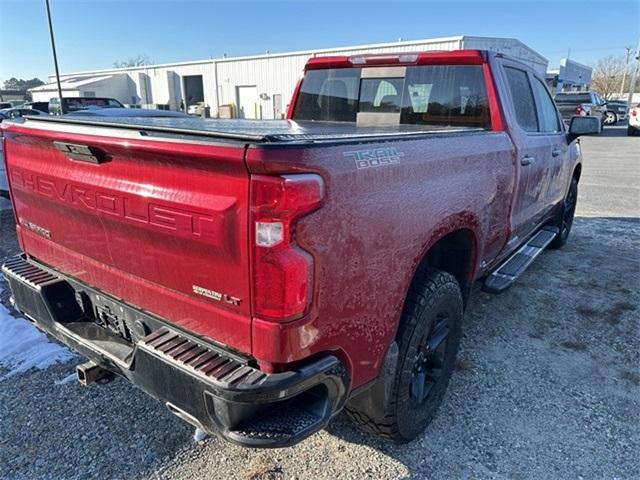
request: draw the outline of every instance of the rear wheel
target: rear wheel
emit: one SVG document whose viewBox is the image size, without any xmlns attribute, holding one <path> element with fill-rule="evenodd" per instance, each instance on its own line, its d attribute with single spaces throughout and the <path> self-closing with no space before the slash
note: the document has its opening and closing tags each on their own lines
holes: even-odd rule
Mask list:
<svg viewBox="0 0 640 480">
<path fill-rule="evenodd" d="M 417 437 L 432 421 L 442 400 L 452 373 L 460 341 L 463 312 L 463 301 L 460 287 L 455 277 L 449 273 L 428 269 L 419 272 L 409 294 L 396 338 L 399 349 L 398 361 L 387 404 L 378 409 L 378 415 L 348 406 L 347 411 L 352 420 L 364 430 L 398 443 L 406 443 Z"/>
<path fill-rule="evenodd" d="M 618 119 L 616 113 L 611 111 L 607 111 L 606 113 L 605 124 L 608 125 L 615 125 L 618 121 Z"/>
<path fill-rule="evenodd" d="M 573 177 L 567 194 L 562 207 L 557 224 L 559 232 L 555 238 L 550 244 L 550 248 L 558 249 L 564 246 L 568 239 L 572 226 L 577 205 L 578 187 L 578 180 L 574 177 Z"/>
</svg>

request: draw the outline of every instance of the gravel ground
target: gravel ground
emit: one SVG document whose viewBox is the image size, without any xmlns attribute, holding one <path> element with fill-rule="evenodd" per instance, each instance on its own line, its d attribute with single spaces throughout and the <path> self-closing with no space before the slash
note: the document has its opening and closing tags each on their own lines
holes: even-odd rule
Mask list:
<svg viewBox="0 0 640 480">
<path fill-rule="evenodd" d="M 291 448 L 266 451 L 239 448 L 213 437 L 199 443 L 192 439 L 193 429 L 167 412 L 161 405 L 122 380 L 84 388 L 74 382 L 58 383 L 72 373 L 75 362 L 0 380 L 0 478 L 14 479 L 91 478 L 241 479 L 320 478 L 561 478 L 640 478 L 640 321 L 638 311 L 640 300 L 640 193 L 639 139 L 623 137 L 624 127 L 608 128 L 606 135 L 582 140 L 585 160 L 578 214 L 570 241 L 562 251 L 547 251 L 512 289 L 497 297 L 476 290 L 469 305 L 458 367 L 438 416 L 421 438 L 405 446 L 392 446 L 358 432 L 342 414 L 326 430 Z M 11 211 L 0 211 L 0 258 L 16 252 Z M 6 305 L 6 287 L 0 297 Z"/>
</svg>

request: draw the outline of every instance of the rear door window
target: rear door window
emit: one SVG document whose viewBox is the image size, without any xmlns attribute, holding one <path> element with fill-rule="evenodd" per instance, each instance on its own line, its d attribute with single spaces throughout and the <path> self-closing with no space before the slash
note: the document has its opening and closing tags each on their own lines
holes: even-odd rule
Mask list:
<svg viewBox="0 0 640 480">
<path fill-rule="evenodd" d="M 536 108 L 532 90 L 526 72 L 519 69 L 509 67 L 505 67 L 505 71 L 514 108 L 517 122 L 526 132 L 534 132 L 538 131 L 538 124 Z"/>
<path fill-rule="evenodd" d="M 408 68 L 405 80 L 406 87 L 400 123 L 409 124 L 478 127 L 489 129 L 491 125 L 490 112 L 482 67 L 474 65 L 472 66 L 422 66 Z"/>
<path fill-rule="evenodd" d="M 540 103 L 540 116 L 541 126 L 540 130 L 543 132 L 560 132 L 561 128 L 560 123 L 555 106 L 546 88 L 540 80 L 536 78 L 533 83 L 533 85 Z"/>
</svg>

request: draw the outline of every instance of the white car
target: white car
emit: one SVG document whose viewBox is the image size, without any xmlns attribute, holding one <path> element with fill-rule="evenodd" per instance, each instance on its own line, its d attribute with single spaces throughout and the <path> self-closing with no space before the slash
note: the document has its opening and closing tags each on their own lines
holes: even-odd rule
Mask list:
<svg viewBox="0 0 640 480">
<path fill-rule="evenodd" d="M 0 122 L 5 119 L 11 119 L 25 116 L 38 115 L 44 115 L 40 111 L 28 108 L 7 108 L 3 109 L 0 109 Z M 8 180 L 6 174 L 6 169 L 4 161 L 3 147 L 0 134 L 0 195 L 8 198 L 9 194 Z"/>
<path fill-rule="evenodd" d="M 635 107 L 631 108 L 628 114 L 628 122 L 627 135 L 630 136 L 640 135 L 640 104 L 637 104 Z"/>
</svg>

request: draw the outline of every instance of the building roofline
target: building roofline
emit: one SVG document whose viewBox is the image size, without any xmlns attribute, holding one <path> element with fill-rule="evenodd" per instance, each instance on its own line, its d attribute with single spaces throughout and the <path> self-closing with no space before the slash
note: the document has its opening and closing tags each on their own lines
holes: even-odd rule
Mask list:
<svg viewBox="0 0 640 480">
<path fill-rule="evenodd" d="M 75 89 L 113 78 L 115 75 L 111 74 L 107 75 L 103 75 L 95 76 L 96 75 L 82 77 L 75 79 L 74 77 L 61 79 L 61 86 L 63 90 L 71 90 Z M 57 89 L 57 83 L 54 81 L 29 89 L 30 92 L 48 91 L 52 89 Z"/>
<path fill-rule="evenodd" d="M 491 40 L 496 39 L 512 41 L 520 45 L 534 55 L 543 63 L 548 63 L 548 59 L 517 39 L 509 37 L 488 37 L 464 35 L 411 40 L 335 47 L 263 54 L 231 57 L 221 57 L 203 60 L 176 62 L 130 67 L 80 71 L 61 74 L 61 77 L 97 75 L 133 72 L 142 72 L 155 69 L 164 68 L 232 62 L 276 58 L 291 56 L 327 54 L 339 52 L 346 50 L 360 50 L 376 48 L 403 47 L 425 44 L 458 41 L 469 39 Z"/>
<path fill-rule="evenodd" d="M 524 43 L 518 39 L 510 37 L 493 37 L 473 36 L 465 35 L 461 37 L 464 39 L 477 39 L 484 40 L 482 39 L 490 40 L 495 39 L 506 40 L 514 42 L 518 44 L 525 49 L 529 51 L 537 57 L 543 63 L 547 63 L 548 65 L 549 60 L 541 54 Z"/>
<path fill-rule="evenodd" d="M 485 38 L 483 37 L 466 37 L 462 35 L 457 36 L 443 37 L 425 39 L 369 44 L 357 45 L 305 50 L 232 57 L 221 57 L 209 59 L 192 61 L 177 62 L 130 67 L 105 69 L 63 73 L 60 77 L 116 73 L 142 71 L 151 69 L 184 66 L 219 63 L 263 59 L 284 57 L 298 55 L 307 55 L 331 53 L 347 50 L 360 50 L 360 49 L 410 46 L 428 43 L 438 43 L 450 41 L 460 41 L 466 38 Z"/>
<path fill-rule="evenodd" d="M 559 65 L 564 66 L 569 62 L 582 68 L 587 69 L 593 70 L 593 67 L 576 61 L 568 58 L 561 58 L 559 64 Z"/>
</svg>

